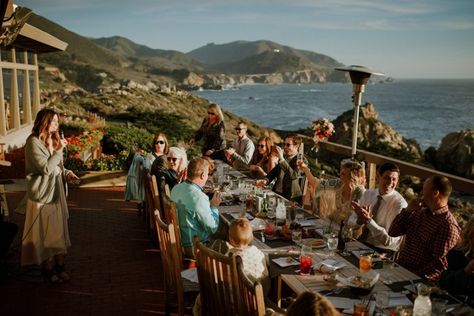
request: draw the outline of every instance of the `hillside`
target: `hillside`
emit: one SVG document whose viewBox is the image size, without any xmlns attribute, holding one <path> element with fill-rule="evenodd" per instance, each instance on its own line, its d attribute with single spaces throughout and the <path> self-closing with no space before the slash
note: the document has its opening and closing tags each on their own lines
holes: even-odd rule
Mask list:
<svg viewBox="0 0 474 316">
<path fill-rule="evenodd" d="M 211 44 L 198 48 L 186 54 L 175 50 L 156 49 L 136 43 L 129 39 L 119 36 L 91 39 L 73 32 L 43 17 L 33 14 L 28 22 L 34 26 L 48 30 L 48 32 L 69 44 L 65 52 L 40 55 L 40 65 L 44 66 L 51 65 L 57 67 L 63 74 L 67 82 L 92 92 L 125 80 L 133 80 L 142 84 L 151 83 L 156 86 L 168 84 L 187 89 L 196 89 L 200 87 L 218 87 L 223 84 L 256 83 L 303 83 L 347 80 L 343 73 L 335 72 L 333 68 L 343 65 L 331 57 L 313 52 L 301 50 L 269 41 L 237 41 L 219 45 Z M 45 84 L 49 87 L 55 88 L 54 78 Z M 260 77 L 242 77 L 241 75 L 256 75 Z M 47 79 L 51 76 L 43 76 Z"/>
<path fill-rule="evenodd" d="M 218 45 L 211 43 L 189 52 L 189 55 L 200 62 L 215 70 L 219 70 L 226 73 L 233 73 L 235 65 L 239 65 L 245 68 L 249 68 L 249 65 L 257 60 L 271 66 L 269 69 L 279 69 L 281 65 L 285 60 L 290 62 L 284 71 L 294 71 L 304 69 L 314 69 L 325 70 L 328 74 L 334 71 L 335 67 L 344 65 L 329 56 L 308 51 L 301 50 L 279 44 L 271 41 L 262 40 L 253 42 L 247 41 L 237 41 Z M 264 68 L 259 71 L 258 67 L 254 73 L 266 73 Z M 280 52 L 281 57 L 276 59 L 273 57 Z"/>
</svg>

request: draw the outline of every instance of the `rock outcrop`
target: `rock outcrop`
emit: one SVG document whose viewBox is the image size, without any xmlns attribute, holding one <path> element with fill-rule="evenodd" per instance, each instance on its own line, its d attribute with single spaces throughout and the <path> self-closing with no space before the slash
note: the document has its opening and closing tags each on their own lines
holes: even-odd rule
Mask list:
<svg viewBox="0 0 474 316">
<path fill-rule="evenodd" d="M 375 110 L 374 104 L 367 103 L 360 108 L 360 112 L 358 134 L 358 148 L 365 149 L 396 158 L 409 161 L 416 161 L 422 159 L 422 153 L 420 147 L 416 141 L 411 139 L 405 138 L 390 126 L 378 120 L 378 114 Z M 352 142 L 353 126 L 353 109 L 345 112 L 333 121 L 336 132 L 330 140 L 334 142 L 346 145 L 351 146 Z"/>
<path fill-rule="evenodd" d="M 438 150 L 434 151 L 432 147 L 427 150 L 429 161 L 439 170 L 458 175 L 467 178 L 474 179 L 474 130 L 468 129 L 467 129 L 447 134 L 442 140 Z"/>
</svg>

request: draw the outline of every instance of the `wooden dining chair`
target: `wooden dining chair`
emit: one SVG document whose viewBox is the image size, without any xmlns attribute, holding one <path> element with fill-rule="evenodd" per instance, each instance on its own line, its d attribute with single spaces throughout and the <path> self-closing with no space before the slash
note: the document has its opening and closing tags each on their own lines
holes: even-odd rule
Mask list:
<svg viewBox="0 0 474 316">
<path fill-rule="evenodd" d="M 237 277 L 235 261 L 232 255 L 228 256 L 219 253 L 207 247 L 200 242 L 197 236 L 194 239 L 194 248 L 199 281 L 201 301 L 201 315 L 208 315 L 231 316 L 239 315 L 239 294 Z"/>
<path fill-rule="evenodd" d="M 266 311 L 263 290 L 263 288 L 260 282 L 250 280 L 243 270 L 243 262 L 241 257 L 239 255 L 235 256 L 237 273 L 237 277 L 238 285 L 240 295 L 240 315 L 259 316 L 264 316 Z"/>
<path fill-rule="evenodd" d="M 173 225 L 175 236 L 177 243 L 179 251 L 178 250 L 179 261 L 177 262 L 181 262 L 183 264 L 184 264 L 183 255 L 183 250 L 181 244 L 181 236 L 179 220 L 177 212 L 176 204 L 170 199 L 166 196 L 162 197 L 164 209 L 164 214 L 167 222 Z"/>
<path fill-rule="evenodd" d="M 176 241 L 173 224 L 167 224 L 162 221 L 158 210 L 154 210 L 154 215 L 157 228 L 157 234 L 160 246 L 161 253 L 162 267 L 165 283 L 165 314 L 169 315 L 173 307 L 177 307 L 178 311 L 178 315 L 184 315 L 186 308 L 186 298 L 189 298 L 193 303 L 198 292 L 198 287 L 196 283 L 194 286 L 187 286 L 190 282 L 183 282 L 181 275 L 182 270 L 180 265 L 176 264 L 179 260 L 178 251 L 180 248 Z M 195 292 L 189 296 L 185 296 L 185 292 Z M 172 304 L 175 302 L 175 298 L 177 304 Z"/>
</svg>

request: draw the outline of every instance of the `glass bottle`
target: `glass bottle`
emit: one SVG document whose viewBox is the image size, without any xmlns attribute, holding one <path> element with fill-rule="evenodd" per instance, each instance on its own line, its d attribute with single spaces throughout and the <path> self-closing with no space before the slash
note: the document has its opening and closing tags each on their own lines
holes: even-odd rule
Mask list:
<svg viewBox="0 0 474 316">
<path fill-rule="evenodd" d="M 345 221 L 341 220 L 340 227 L 338 235 L 338 244 L 337 249 L 341 251 L 343 251 L 345 248 L 345 241 L 343 237 L 343 234 L 344 222 Z"/>
<path fill-rule="evenodd" d="M 414 302 L 413 311 L 413 316 L 429 316 L 431 315 L 432 307 L 431 301 L 429 296 L 430 292 L 430 288 L 427 285 L 420 283 L 417 285 L 417 289 L 418 295 Z"/>
</svg>

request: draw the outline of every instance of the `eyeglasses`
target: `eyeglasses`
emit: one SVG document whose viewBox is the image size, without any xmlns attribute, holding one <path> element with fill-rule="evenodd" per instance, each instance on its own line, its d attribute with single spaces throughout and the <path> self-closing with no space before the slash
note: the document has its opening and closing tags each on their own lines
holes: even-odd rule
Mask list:
<svg viewBox="0 0 474 316">
<path fill-rule="evenodd" d="M 294 145 L 290 143 L 284 143 L 285 147 L 290 147 Z"/>
<path fill-rule="evenodd" d="M 168 157 L 167 159 L 169 162 L 173 161 L 171 162 L 175 162 L 181 158 L 172 157 Z"/>
<path fill-rule="evenodd" d="M 257 147 L 261 148 L 265 148 L 267 146 L 264 144 L 258 144 Z"/>
<path fill-rule="evenodd" d="M 155 141 L 154 144 L 157 145 L 157 144 L 164 145 L 165 143 L 165 141 L 159 140 L 157 141 Z"/>
<path fill-rule="evenodd" d="M 212 116 L 216 115 L 216 113 L 210 112 L 207 113 L 207 114 Z"/>
</svg>

